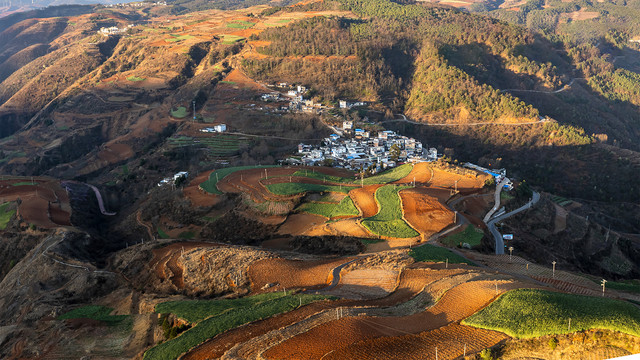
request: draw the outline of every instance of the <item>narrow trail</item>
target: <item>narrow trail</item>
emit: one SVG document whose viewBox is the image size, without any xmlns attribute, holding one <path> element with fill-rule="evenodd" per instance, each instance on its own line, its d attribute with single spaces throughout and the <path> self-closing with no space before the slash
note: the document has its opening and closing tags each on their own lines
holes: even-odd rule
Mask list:
<svg viewBox="0 0 640 360">
<path fill-rule="evenodd" d="M 155 235 L 154 237 L 152 229 L 149 225 L 142 221 L 141 216 L 141 210 L 138 210 L 136 214 L 136 221 L 137 221 L 139 225 L 143 226 L 147 231 L 148 234 L 151 240 L 155 240 Z"/>
<path fill-rule="evenodd" d="M 570 89 L 576 79 L 585 79 L 583 78 L 573 78 L 570 82 L 559 89 L 551 91 L 534 90 L 518 89 L 504 89 L 499 91 L 502 92 L 524 92 L 535 93 L 552 94 L 556 94 L 564 91 Z"/>
</svg>

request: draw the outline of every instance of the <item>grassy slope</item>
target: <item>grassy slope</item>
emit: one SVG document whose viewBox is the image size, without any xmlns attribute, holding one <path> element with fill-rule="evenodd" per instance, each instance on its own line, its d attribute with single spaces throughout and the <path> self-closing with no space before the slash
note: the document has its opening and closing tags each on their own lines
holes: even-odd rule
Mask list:
<svg viewBox="0 0 640 360">
<path fill-rule="evenodd" d="M 368 178 L 365 178 L 363 181 L 364 185 L 380 184 L 387 183 L 399 180 L 407 176 L 411 171 L 414 165 L 410 164 L 404 164 Z"/>
<path fill-rule="evenodd" d="M 419 235 L 419 233 L 409 226 L 402 218 L 401 201 L 398 192 L 407 187 L 397 187 L 393 185 L 388 185 L 380 187 L 376 192 L 375 196 L 380 208 L 379 212 L 374 216 L 366 219 L 362 221 L 363 226 L 373 233 L 378 235 L 401 238 L 411 238 Z"/>
<path fill-rule="evenodd" d="M 475 265 L 474 263 L 454 253 L 447 249 L 427 244 L 417 247 L 409 251 L 409 255 L 417 261 L 432 262 L 444 262 L 448 259 L 448 263 L 465 263 L 471 265 Z"/>
<path fill-rule="evenodd" d="M 58 317 L 59 320 L 72 319 L 91 319 L 101 321 L 106 323 L 109 325 L 115 325 L 119 323 L 123 320 L 129 316 L 127 315 L 109 315 L 114 309 L 102 306 L 89 305 L 72 310 Z"/>
<path fill-rule="evenodd" d="M 448 236 L 441 240 L 442 243 L 448 246 L 455 247 L 462 243 L 467 243 L 471 246 L 478 246 L 481 244 L 481 240 L 484 234 L 475 229 L 472 225 L 468 225 L 463 232 L 451 235 Z"/>
<path fill-rule="evenodd" d="M 340 216 L 358 215 L 359 213 L 358 209 L 355 206 L 351 198 L 347 196 L 339 203 L 328 204 L 326 203 L 319 203 L 313 202 L 302 204 L 298 209 L 304 212 L 320 215 L 329 218 Z"/>
<path fill-rule="evenodd" d="M 521 289 L 507 292 L 485 309 L 464 320 L 463 324 L 504 332 L 510 336 L 518 338 L 530 338 L 553 334 L 560 334 L 597 328 L 619 331 L 640 337 L 640 309 L 629 303 L 606 298 L 592 297 L 530 289 Z M 568 321 L 571 317 L 571 330 L 568 329 Z"/>
<path fill-rule="evenodd" d="M 302 305 L 327 298 L 319 295 L 291 295 L 285 296 L 279 293 L 280 296 L 269 300 L 265 295 L 257 299 L 264 300 L 257 302 L 249 298 L 226 300 L 213 300 L 209 305 L 197 307 L 198 312 L 189 313 L 189 301 L 182 302 L 185 304 L 174 304 L 173 306 L 187 316 L 194 318 L 203 316 L 208 308 L 215 314 L 171 340 L 167 341 L 145 352 L 144 360 L 174 360 L 189 349 L 223 332 L 250 322 L 270 317 L 276 314 L 293 310 L 298 307 L 301 299 Z M 221 305 L 214 302 L 225 302 Z"/>
<path fill-rule="evenodd" d="M 295 183 L 280 183 L 274 184 L 266 185 L 267 189 L 271 192 L 278 195 L 291 195 L 298 194 L 306 192 L 336 192 L 349 193 L 347 192 L 353 188 L 349 187 L 342 187 L 338 186 L 317 184 Z"/>
<path fill-rule="evenodd" d="M 8 210 L 8 208 L 11 204 L 12 203 L 8 202 L 1 205 L 0 206 L 0 230 L 4 230 L 8 224 L 13 215 L 16 213 L 16 210 Z"/>
</svg>

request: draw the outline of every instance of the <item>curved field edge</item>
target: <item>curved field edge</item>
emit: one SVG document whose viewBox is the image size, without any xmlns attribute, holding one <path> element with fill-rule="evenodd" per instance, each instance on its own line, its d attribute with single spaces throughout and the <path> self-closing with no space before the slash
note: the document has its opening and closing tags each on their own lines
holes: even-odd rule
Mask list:
<svg viewBox="0 0 640 360">
<path fill-rule="evenodd" d="M 219 195 L 223 194 L 217 187 L 217 183 L 222 180 L 226 176 L 238 171 L 259 168 L 266 168 L 281 167 L 277 165 L 259 165 L 257 166 L 243 166 L 224 168 L 213 171 L 210 175 L 208 180 L 202 182 L 199 186 L 201 189 L 211 194 L 215 194 Z"/>
<path fill-rule="evenodd" d="M 333 183 L 355 184 L 358 185 L 362 184 L 365 185 L 384 184 L 400 180 L 406 177 L 413 169 L 413 164 L 405 164 L 386 170 L 380 173 L 363 179 L 363 180 L 356 178 L 344 177 L 328 175 L 320 172 L 310 172 L 307 170 L 299 170 L 294 173 L 294 176 L 306 177 L 308 178 L 326 181 Z"/>
<path fill-rule="evenodd" d="M 313 302 L 328 299 L 327 296 L 301 294 L 297 295 L 290 295 L 256 303 L 237 304 L 239 307 L 230 307 L 218 314 L 207 318 L 175 338 L 160 344 L 144 352 L 143 360 L 172 360 L 178 358 L 192 348 L 221 333 L 248 323 L 264 319 L 282 313 L 294 310 L 300 306 Z"/>
<path fill-rule="evenodd" d="M 441 247 L 428 244 L 425 244 L 414 248 L 409 251 L 409 256 L 413 257 L 416 262 L 444 262 L 466 264 L 474 266 L 478 265 L 448 249 Z"/>
<path fill-rule="evenodd" d="M 403 218 L 402 209 L 402 203 L 398 192 L 409 187 L 405 186 L 385 185 L 376 190 L 375 197 L 379 210 L 377 214 L 362 221 L 362 225 L 368 230 L 377 235 L 398 238 L 412 238 L 420 235 L 417 231 L 410 226 Z"/>
<path fill-rule="evenodd" d="M 519 289 L 507 292 L 487 307 L 461 322 L 462 324 L 490 330 L 501 331 L 514 338 L 533 338 L 546 335 L 563 334 L 592 329 L 603 329 L 621 332 L 640 337 L 640 309 L 630 303 L 612 299 L 569 294 L 533 289 Z M 569 319 L 571 319 L 571 324 L 569 329 Z"/>
</svg>

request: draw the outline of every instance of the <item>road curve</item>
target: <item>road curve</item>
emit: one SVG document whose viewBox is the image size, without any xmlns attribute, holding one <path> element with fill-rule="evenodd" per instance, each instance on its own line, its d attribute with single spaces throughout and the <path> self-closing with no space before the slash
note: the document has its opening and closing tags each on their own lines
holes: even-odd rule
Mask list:
<svg viewBox="0 0 640 360">
<path fill-rule="evenodd" d="M 88 186 L 93 190 L 96 196 L 100 210 L 103 215 L 112 216 L 117 214 L 114 212 L 107 212 L 104 205 L 103 199 L 99 190 L 94 186 L 90 184 L 85 184 Z"/>
<path fill-rule="evenodd" d="M 533 191 L 532 199 L 529 202 L 517 209 L 502 215 L 493 218 L 488 222 L 486 223 L 495 240 L 495 254 L 504 254 L 504 244 L 502 236 L 495 226 L 496 223 L 514 215 L 530 208 L 539 201 L 540 197 L 540 193 Z"/>
<path fill-rule="evenodd" d="M 500 198 L 503 187 L 508 181 L 507 177 L 504 180 L 496 185 L 496 189 L 494 197 L 494 205 L 490 211 L 486 214 L 483 220 L 486 224 L 489 220 L 498 209 L 500 206 Z"/>
</svg>

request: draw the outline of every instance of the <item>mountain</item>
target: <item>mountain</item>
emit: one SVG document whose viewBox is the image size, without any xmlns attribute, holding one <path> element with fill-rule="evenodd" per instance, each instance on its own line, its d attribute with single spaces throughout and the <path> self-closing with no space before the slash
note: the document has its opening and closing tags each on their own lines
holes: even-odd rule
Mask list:
<svg viewBox="0 0 640 360">
<path fill-rule="evenodd" d="M 166 340 L 162 350 L 205 322 L 210 313 L 193 320 L 161 314 L 156 305 L 171 300 L 239 298 L 239 309 L 251 303 L 245 296 L 276 290 L 322 288 L 335 267 L 342 265 L 349 276 L 336 289 L 337 296 L 347 296 L 348 321 L 365 330 L 355 308 L 375 306 L 360 318 L 421 315 L 450 289 L 473 287 L 484 301 L 468 308 L 468 317 L 494 300 L 499 289 L 548 287 L 583 295 L 601 295 L 594 279 L 609 278 L 616 298 L 636 302 L 640 224 L 640 188 L 636 179 L 640 169 L 640 70 L 633 59 L 639 49 L 634 39 L 636 4 L 536 1 L 521 3 L 469 2 L 462 10 L 443 3 L 343 0 L 293 2 L 181 1 L 162 3 L 54 6 L 0 17 L 0 221 L 4 256 L 0 267 L 0 347 L 2 356 L 62 358 L 67 347 L 71 358 L 86 353 L 108 354 L 105 358 L 145 358 L 144 351 Z M 365 187 L 365 169 L 291 168 L 275 164 L 300 162 L 299 143 L 316 145 L 341 128 L 344 120 L 372 134 L 386 129 L 414 138 L 445 156 L 438 162 L 392 169 Z M 516 259 L 489 255 L 497 246 L 483 216 L 494 204 L 493 178 L 459 166 L 467 161 L 492 169 L 505 168 L 517 189 L 500 197 L 506 211 L 535 206 L 501 223 L 501 232 L 515 234 Z M 255 303 L 255 313 L 268 321 L 250 324 L 263 333 L 294 324 L 299 331 L 308 319 L 342 303 L 304 308 L 302 295 L 295 321 L 287 317 L 291 299 Z M 368 340 L 389 335 L 362 331 L 357 343 L 323 342 L 308 351 L 360 349 Z M 391 339 L 434 331 L 458 331 L 464 325 L 444 323 L 436 329 L 402 327 Z M 439 257 L 422 257 L 428 246 L 412 251 L 406 248 L 428 240 L 455 250 Z M 484 334 L 472 349 L 475 354 L 503 340 Z M 388 237 L 389 224 L 404 224 L 413 238 Z M 247 318 L 244 312 L 224 311 L 224 325 Z M 607 356 L 634 349 L 636 337 L 625 345 L 607 348 Z M 77 307 L 91 313 L 78 319 L 63 318 Z M 454 254 L 464 254 L 463 265 L 448 269 Z M 307 102 L 289 102 L 287 93 L 299 91 Z M 292 354 L 285 344 L 271 352 L 285 358 Z M 178 349 L 190 350 L 210 338 L 199 338 Z M 508 350 L 523 344 L 510 334 Z M 542 195 L 539 204 L 532 205 L 533 189 Z M 226 131 L 220 134 L 210 128 L 223 123 Z M 550 339 L 536 337 L 535 343 L 547 345 Z M 375 219 L 385 225 L 366 227 Z M 556 279 L 555 264 L 564 272 Z M 230 327 L 226 336 L 240 336 Z"/>
</svg>

